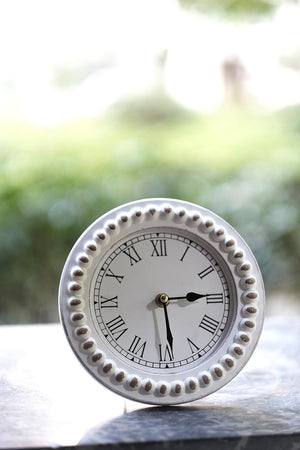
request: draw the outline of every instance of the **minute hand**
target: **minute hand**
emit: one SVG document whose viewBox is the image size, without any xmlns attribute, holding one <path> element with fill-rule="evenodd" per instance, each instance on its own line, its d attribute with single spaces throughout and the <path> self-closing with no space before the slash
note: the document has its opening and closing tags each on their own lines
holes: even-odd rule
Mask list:
<svg viewBox="0 0 300 450">
<path fill-rule="evenodd" d="M 170 347 L 172 353 L 173 355 L 173 336 L 170 327 L 168 315 L 167 309 L 167 305 L 165 304 L 163 304 L 164 313 L 165 319 L 166 329 L 167 337 L 167 341 Z"/>
<path fill-rule="evenodd" d="M 208 294 L 199 294 L 194 292 L 190 292 L 185 296 L 168 297 L 169 300 L 178 300 L 185 299 L 190 302 L 192 302 L 198 299 L 202 298 L 207 297 Z"/>
</svg>

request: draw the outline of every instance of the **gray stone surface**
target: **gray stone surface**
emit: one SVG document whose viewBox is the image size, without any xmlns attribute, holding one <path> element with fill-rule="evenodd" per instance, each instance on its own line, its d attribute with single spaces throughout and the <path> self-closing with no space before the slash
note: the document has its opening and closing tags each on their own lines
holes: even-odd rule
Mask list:
<svg viewBox="0 0 300 450">
<path fill-rule="evenodd" d="M 300 317 L 275 317 L 266 320 L 260 343 L 250 361 L 241 373 L 228 385 L 215 394 L 190 404 L 174 407 L 150 407 L 125 400 L 99 385 L 81 366 L 69 348 L 60 325 L 10 326 L 0 326 L 0 391 L 0 448 L 50 447 L 76 445 L 103 448 L 110 444 L 115 448 L 207 448 L 265 448 L 282 448 L 300 449 Z"/>
</svg>

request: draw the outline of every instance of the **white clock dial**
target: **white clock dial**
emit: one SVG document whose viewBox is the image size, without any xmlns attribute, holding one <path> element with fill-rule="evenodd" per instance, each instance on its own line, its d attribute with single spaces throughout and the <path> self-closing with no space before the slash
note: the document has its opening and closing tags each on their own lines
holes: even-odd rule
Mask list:
<svg viewBox="0 0 300 450">
<path fill-rule="evenodd" d="M 162 228 L 134 234 L 116 245 L 107 255 L 96 270 L 91 289 L 91 307 L 95 326 L 103 342 L 111 346 L 114 353 L 124 360 L 124 358 L 150 372 L 172 373 L 185 370 L 186 366 L 198 364 L 199 359 L 204 357 L 214 350 L 228 327 L 235 308 L 235 294 L 229 272 L 224 273 L 224 263 L 217 263 L 221 256 L 213 255 L 213 249 L 208 250 L 207 245 L 194 235 Z M 157 300 L 158 294 L 166 294 L 170 299 L 166 309 Z"/>
<path fill-rule="evenodd" d="M 109 212 L 94 222 L 78 240 L 69 255 L 62 274 L 59 292 L 60 317 L 71 347 L 85 368 L 101 383 L 118 394 L 137 401 L 154 404 L 176 404 L 192 401 L 212 393 L 233 379 L 247 362 L 254 350 L 259 338 L 263 323 L 264 295 L 263 281 L 256 261 L 250 249 L 236 231 L 220 217 L 202 207 L 178 200 L 166 199 L 145 199 L 121 206 Z"/>
</svg>

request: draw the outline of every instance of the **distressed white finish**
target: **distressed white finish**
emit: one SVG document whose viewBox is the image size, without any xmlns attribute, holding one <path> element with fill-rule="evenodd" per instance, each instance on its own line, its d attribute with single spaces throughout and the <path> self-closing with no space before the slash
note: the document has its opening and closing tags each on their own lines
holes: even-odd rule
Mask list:
<svg viewBox="0 0 300 450">
<path fill-rule="evenodd" d="M 256 261 L 248 246 L 234 229 L 217 215 L 199 206 L 178 200 L 166 199 L 146 199 L 127 204 L 113 210 L 96 220 L 81 236 L 69 255 L 62 275 L 59 294 L 61 320 L 73 350 L 81 362 L 96 379 L 115 392 L 133 400 L 153 404 L 174 404 L 188 402 L 205 396 L 219 389 L 231 380 L 246 364 L 257 344 L 263 323 L 264 295 L 263 281 Z M 190 303 L 185 299 L 171 301 L 166 308 L 159 307 L 154 298 L 160 293 L 165 293 L 170 297 L 185 296 L 190 292 L 201 293 L 204 297 Z"/>
</svg>

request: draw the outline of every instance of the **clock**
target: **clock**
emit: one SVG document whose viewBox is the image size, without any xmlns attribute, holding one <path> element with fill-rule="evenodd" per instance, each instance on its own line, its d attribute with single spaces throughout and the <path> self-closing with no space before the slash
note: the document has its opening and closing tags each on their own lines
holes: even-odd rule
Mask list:
<svg viewBox="0 0 300 450">
<path fill-rule="evenodd" d="M 101 383 L 116 393 L 134 401 L 163 405 L 190 402 L 215 392 L 234 378 L 245 365 L 256 347 L 263 324 L 264 294 L 263 280 L 257 263 L 250 249 L 234 228 L 214 213 L 197 205 L 175 199 L 144 199 L 120 206 L 97 219 L 80 237 L 71 251 L 62 273 L 59 291 L 59 304 L 61 321 L 72 349 L 85 368 Z"/>
</svg>

